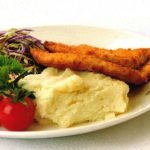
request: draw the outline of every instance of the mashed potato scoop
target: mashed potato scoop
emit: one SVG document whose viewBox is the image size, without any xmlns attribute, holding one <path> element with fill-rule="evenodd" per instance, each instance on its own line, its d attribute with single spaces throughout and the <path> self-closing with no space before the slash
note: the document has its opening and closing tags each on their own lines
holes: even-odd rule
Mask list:
<svg viewBox="0 0 150 150">
<path fill-rule="evenodd" d="M 107 120 L 108 119 L 113 118 L 117 115 L 125 112 L 127 108 L 128 102 L 128 96 L 129 88 L 127 84 L 121 81 L 117 80 L 105 75 L 97 73 L 84 71 L 73 71 L 69 69 L 61 70 L 54 68 L 46 68 L 41 74 L 29 75 L 24 78 L 20 80 L 19 84 L 23 86 L 27 90 L 35 92 L 37 109 L 36 110 L 36 119 L 41 125 L 45 122 L 50 123 L 51 121 L 57 124 L 61 127 L 69 127 L 75 124 L 81 123 L 89 121 Z"/>
</svg>

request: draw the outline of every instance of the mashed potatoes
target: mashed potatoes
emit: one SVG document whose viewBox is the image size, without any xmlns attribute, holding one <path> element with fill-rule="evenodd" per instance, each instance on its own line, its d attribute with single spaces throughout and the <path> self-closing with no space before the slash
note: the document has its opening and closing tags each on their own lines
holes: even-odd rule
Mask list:
<svg viewBox="0 0 150 150">
<path fill-rule="evenodd" d="M 41 74 L 33 75 L 27 75 L 24 79 L 20 80 L 19 84 L 23 86 L 27 90 L 35 92 L 37 108 L 36 111 L 36 118 L 39 123 L 43 123 L 46 121 L 47 123 L 51 121 L 57 124 L 62 127 L 68 127 L 74 124 L 80 123 L 88 121 L 106 120 L 107 119 L 114 118 L 117 114 L 125 112 L 127 107 L 128 101 L 128 96 L 127 96 L 129 89 L 128 85 L 123 82 L 98 73 L 88 72 L 84 71 L 76 72 L 69 69 L 64 70 L 64 71 L 53 68 L 46 68 Z"/>
</svg>

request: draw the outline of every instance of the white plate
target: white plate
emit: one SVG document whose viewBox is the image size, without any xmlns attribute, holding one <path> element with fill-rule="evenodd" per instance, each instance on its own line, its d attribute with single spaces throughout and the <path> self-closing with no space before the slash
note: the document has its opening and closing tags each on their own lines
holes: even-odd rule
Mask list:
<svg viewBox="0 0 150 150">
<path fill-rule="evenodd" d="M 84 43 L 96 46 L 109 48 L 126 47 L 133 47 L 131 48 L 138 47 L 150 47 L 150 38 L 139 35 L 125 31 L 111 29 L 91 27 L 77 26 L 49 26 L 45 27 L 37 27 L 33 28 L 34 30 L 33 35 L 40 39 L 45 40 L 49 40 L 71 44 L 82 44 Z M 86 123 L 69 128 L 63 129 L 53 125 L 51 126 L 44 126 L 32 125 L 30 129 L 28 131 L 20 132 L 14 132 L 6 131 L 4 128 L 0 127 L 0 137 L 11 138 L 47 138 L 67 136 L 71 135 L 75 135 L 89 132 L 98 130 L 115 125 L 133 118 L 142 114 L 150 110 L 150 85 L 149 83 L 145 85 L 132 91 L 129 96 L 130 98 L 128 110 L 126 113 L 119 116 L 114 119 L 109 120 L 107 121 Z"/>
</svg>

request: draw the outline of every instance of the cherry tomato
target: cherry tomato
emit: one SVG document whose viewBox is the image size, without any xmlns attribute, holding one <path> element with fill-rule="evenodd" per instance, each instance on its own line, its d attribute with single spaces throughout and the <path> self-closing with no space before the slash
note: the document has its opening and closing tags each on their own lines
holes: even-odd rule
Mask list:
<svg viewBox="0 0 150 150">
<path fill-rule="evenodd" d="M 35 110 L 35 106 L 33 102 L 30 98 L 26 97 L 24 101 L 23 102 L 21 101 L 15 102 L 17 103 L 12 102 L 12 99 L 8 97 L 4 97 L 0 102 L 0 121 L 1 125 L 8 129 L 8 130 L 17 131 L 25 130 L 32 124 L 34 117 Z"/>
</svg>

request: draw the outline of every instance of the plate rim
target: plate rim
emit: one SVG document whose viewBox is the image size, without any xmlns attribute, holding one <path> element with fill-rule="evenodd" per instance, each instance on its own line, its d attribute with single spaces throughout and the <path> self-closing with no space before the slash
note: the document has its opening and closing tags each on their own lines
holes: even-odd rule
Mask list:
<svg viewBox="0 0 150 150">
<path fill-rule="evenodd" d="M 0 131 L 0 137 L 4 138 L 19 139 L 36 139 L 49 138 L 64 137 L 68 136 L 77 135 L 88 133 L 103 129 L 117 125 L 118 125 L 125 122 L 137 117 L 145 113 L 150 110 L 150 105 L 149 105 L 144 109 L 139 110 L 141 111 L 136 112 L 132 112 L 132 115 L 128 114 L 130 113 L 125 113 L 113 119 L 108 120 L 104 121 L 98 121 L 90 124 L 85 127 L 81 127 L 67 128 L 63 128 L 58 131 L 57 130 L 53 130 L 35 131 L 17 131 L 19 132 L 13 131 Z M 81 129 L 85 128 L 84 129 L 84 130 Z M 72 131 L 73 129 L 73 133 Z"/>
</svg>

